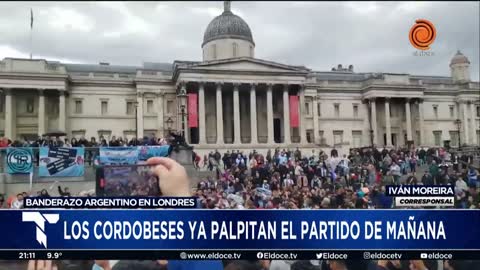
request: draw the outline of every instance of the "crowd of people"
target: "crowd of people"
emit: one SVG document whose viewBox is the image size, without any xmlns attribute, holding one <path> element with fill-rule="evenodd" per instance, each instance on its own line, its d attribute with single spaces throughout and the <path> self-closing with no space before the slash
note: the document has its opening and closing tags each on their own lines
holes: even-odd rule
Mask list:
<svg viewBox="0 0 480 270">
<path fill-rule="evenodd" d="M 265 156 L 253 151 L 247 155 L 239 151 L 228 151 L 222 155 L 218 151 L 212 152 L 203 160 L 209 170 L 216 170 L 219 179 L 209 178 L 199 182 L 196 192 L 206 208 L 280 208 L 295 209 L 306 208 L 310 209 L 329 208 L 390 208 L 394 207 L 391 197 L 385 196 L 385 184 L 404 184 L 431 185 L 450 184 L 455 186 L 457 208 L 480 208 L 478 172 L 473 163 L 473 156 L 461 155 L 440 149 L 416 149 L 380 150 L 374 149 L 353 149 L 349 155 L 339 156 L 337 150 L 332 150 L 329 156 L 323 151 L 302 154 L 300 150 L 291 151 L 278 149 L 268 152 Z M 425 172 L 417 174 L 418 168 L 422 168 Z"/>
<path fill-rule="evenodd" d="M 145 136 L 140 139 L 134 137 L 130 139 L 126 137 L 120 137 L 112 136 L 109 140 L 103 136 L 100 136 L 99 139 L 92 137 L 88 141 L 83 135 L 78 139 L 74 137 L 70 139 L 62 136 L 40 136 L 35 140 L 28 140 L 27 138 L 19 139 L 13 141 L 6 137 L 0 138 L 0 148 L 5 147 L 100 147 L 131 146 L 156 145 L 163 145 L 167 144 L 167 139 L 163 138 L 157 138 L 153 133 L 149 136 Z"/>
<path fill-rule="evenodd" d="M 0 208 L 20 209 L 24 208 L 23 205 L 25 197 L 52 197 L 46 188 L 41 190 L 34 192 L 28 192 L 24 191 L 15 195 L 12 195 L 6 198 L 4 194 L 0 194 Z M 67 197 L 73 196 L 72 195 L 68 187 L 62 188 L 59 184 L 57 187 L 58 196 Z M 78 195 L 85 196 L 88 194 L 85 191 Z M 52 186 L 50 189 L 54 188 Z M 94 195 L 90 193 L 89 195 Z"/>
<path fill-rule="evenodd" d="M 334 148 L 329 154 L 319 149 L 305 154 L 298 148 L 294 150 L 276 149 L 263 155 L 254 151 L 247 154 L 240 151 L 227 151 L 222 154 L 215 150 L 202 158 L 193 153 L 192 159 L 197 168 L 203 167 L 214 172 L 218 176 L 200 180 L 193 190 L 203 208 L 212 209 L 387 209 L 396 207 L 392 198 L 385 195 L 385 184 L 451 185 L 455 187 L 455 208 L 480 208 L 479 172 L 474 157 L 462 153 L 450 152 L 442 148 L 420 149 L 384 149 L 380 150 L 375 148 L 351 149 L 349 155 L 340 155 Z M 304 270 L 393 270 L 398 269 L 407 270 L 440 269 L 433 264 L 437 261 L 331 261 L 327 266 L 326 261 L 258 261 L 252 262 L 240 261 L 223 262 L 221 268 L 213 267 L 207 269 Z M 463 262 L 452 261 L 443 263 L 444 270 L 480 269 L 477 262 Z M 24 192 L 7 204 L 12 208 L 20 208 L 24 196 L 33 196 Z M 122 264 L 129 269 L 146 269 L 125 260 L 112 269 L 121 269 Z M 62 189 L 59 185 L 58 189 L 60 196 L 70 196 L 68 188 Z M 155 266 L 148 269 L 175 269 L 153 262 Z M 46 190 L 41 190 L 35 196 L 50 196 Z M 191 267 L 187 269 L 203 269 Z"/>
</svg>

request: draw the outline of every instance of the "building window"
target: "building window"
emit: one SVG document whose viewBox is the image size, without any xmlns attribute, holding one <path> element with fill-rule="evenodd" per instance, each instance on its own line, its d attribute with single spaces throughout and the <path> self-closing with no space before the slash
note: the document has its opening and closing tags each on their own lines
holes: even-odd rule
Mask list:
<svg viewBox="0 0 480 270">
<path fill-rule="evenodd" d="M 310 110 L 309 103 L 307 102 L 305 102 L 305 109 L 306 115 L 311 115 Z"/>
<path fill-rule="evenodd" d="M 433 105 L 433 108 L 434 118 L 438 118 L 438 105 Z"/>
<path fill-rule="evenodd" d="M 127 140 L 129 141 L 134 138 L 136 137 L 136 135 L 135 131 L 124 131 L 124 133 L 123 133 L 125 138 L 129 139 Z"/>
<path fill-rule="evenodd" d="M 352 131 L 352 143 L 353 147 L 361 147 L 362 145 L 362 131 Z"/>
<path fill-rule="evenodd" d="M 480 130 L 477 130 L 476 133 L 477 139 L 477 143 L 479 143 L 480 141 Z"/>
<path fill-rule="evenodd" d="M 434 138 L 434 142 L 435 146 L 441 146 L 441 141 L 442 131 L 433 131 Z"/>
<path fill-rule="evenodd" d="M 216 59 L 217 57 L 217 51 L 216 44 L 213 44 L 212 47 L 212 59 Z"/>
<path fill-rule="evenodd" d="M 319 141 L 318 142 L 322 145 L 326 144 L 326 141 L 324 137 L 324 132 L 323 130 L 319 130 L 319 135 L 318 133 L 319 139 Z"/>
<path fill-rule="evenodd" d="M 75 100 L 75 113 L 77 114 L 81 114 L 82 112 L 83 107 L 82 104 L 82 100 Z"/>
<path fill-rule="evenodd" d="M 102 115 L 106 115 L 108 112 L 108 101 L 101 101 L 101 113 Z"/>
<path fill-rule="evenodd" d="M 353 107 L 353 116 L 354 118 L 358 118 L 358 111 L 359 107 L 358 104 L 354 104 Z"/>
<path fill-rule="evenodd" d="M 308 143 L 314 143 L 313 140 L 313 132 L 314 134 L 313 130 L 306 130 L 306 138 Z"/>
<path fill-rule="evenodd" d="M 392 103 L 389 104 L 389 109 L 390 117 L 394 117 L 396 116 L 395 109 L 397 107 L 392 106 Z"/>
<path fill-rule="evenodd" d="M 343 143 L 343 131 L 333 131 L 334 139 L 334 145 L 338 145 Z"/>
<path fill-rule="evenodd" d="M 33 113 L 34 111 L 34 102 L 33 98 L 27 98 L 26 101 L 26 112 L 29 113 Z"/>
<path fill-rule="evenodd" d="M 133 101 L 127 101 L 127 106 L 126 111 L 127 115 L 131 115 L 135 114 L 135 105 Z"/>
<path fill-rule="evenodd" d="M 0 113 L 3 113 L 4 111 L 5 96 L 1 95 L 0 96 Z"/>
<path fill-rule="evenodd" d="M 477 117 L 480 117 L 480 106 L 476 106 L 476 113 Z"/>
<path fill-rule="evenodd" d="M 455 147 L 459 146 L 459 136 L 458 131 L 449 131 L 450 137 L 450 145 Z"/>
<path fill-rule="evenodd" d="M 174 106 L 173 104 L 173 100 L 168 100 L 167 103 L 167 114 L 173 114 L 173 110 Z"/>
<path fill-rule="evenodd" d="M 232 47 L 233 51 L 233 57 L 237 57 L 238 55 L 238 45 L 237 43 L 233 43 L 232 45 L 233 49 Z"/>
<path fill-rule="evenodd" d="M 450 118 L 454 118 L 454 107 L 455 106 L 451 105 L 449 107 Z"/>
<path fill-rule="evenodd" d="M 254 57 L 254 53 L 253 46 L 250 45 L 250 57 L 254 58 L 252 57 Z"/>
<path fill-rule="evenodd" d="M 321 116 L 321 104 L 319 103 L 317 103 L 317 115 L 320 116 Z"/>
<path fill-rule="evenodd" d="M 340 112 L 339 108 L 340 104 L 334 104 L 334 113 L 336 118 L 339 118 L 340 114 Z"/>
<path fill-rule="evenodd" d="M 72 137 L 77 139 L 77 140 L 85 136 L 85 131 L 83 130 L 74 130 L 76 131 L 72 131 Z"/>
<path fill-rule="evenodd" d="M 59 115 L 59 102 L 54 100 L 47 100 L 47 104 L 48 104 L 46 109 L 49 115 L 49 116 L 56 117 Z"/>
<path fill-rule="evenodd" d="M 155 112 L 153 110 L 153 100 L 147 100 L 147 113 L 151 113 Z"/>
<path fill-rule="evenodd" d="M 100 139 L 101 138 L 103 137 L 103 140 L 104 138 L 107 142 L 107 144 L 110 140 L 111 134 L 112 132 L 108 130 L 104 130 L 102 131 L 98 131 L 98 135 Z"/>
</svg>

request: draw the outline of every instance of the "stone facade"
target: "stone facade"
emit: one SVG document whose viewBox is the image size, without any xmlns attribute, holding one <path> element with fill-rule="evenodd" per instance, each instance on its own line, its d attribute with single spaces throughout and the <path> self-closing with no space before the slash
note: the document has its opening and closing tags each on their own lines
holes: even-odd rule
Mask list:
<svg viewBox="0 0 480 270">
<path fill-rule="evenodd" d="M 223 30 L 221 38 L 210 35 L 202 47 L 204 62 L 176 61 L 172 63 L 146 63 L 142 66 L 117 66 L 104 63 L 97 65 L 67 64 L 40 59 L 22 59 L 6 58 L 0 61 L 0 134 L 12 139 L 38 136 L 50 130 L 65 130 L 69 138 L 83 136 L 87 138 L 105 136 L 140 137 L 154 135 L 163 136 L 170 130 L 180 130 L 184 126 L 188 141 L 201 153 L 217 149 L 236 149 L 265 151 L 275 147 L 313 149 L 320 147 L 341 149 L 342 153 L 352 147 L 371 146 L 401 146 L 412 140 L 415 145 L 429 146 L 440 145 L 447 139 L 455 146 L 458 142 L 475 145 L 480 143 L 480 116 L 479 83 L 470 81 L 469 60 L 458 51 L 450 63 L 452 77 L 383 73 L 355 73 L 353 67 L 317 72 L 302 66 L 292 66 L 254 58 L 254 45 L 252 37 L 238 37 L 244 29 L 231 28 L 239 33 L 228 36 Z M 185 94 L 197 93 L 199 97 L 199 129 L 186 128 L 186 116 L 180 112 L 188 112 Z M 298 95 L 300 102 L 300 128 L 289 128 L 289 95 Z M 215 58 L 211 47 L 217 45 Z"/>
</svg>

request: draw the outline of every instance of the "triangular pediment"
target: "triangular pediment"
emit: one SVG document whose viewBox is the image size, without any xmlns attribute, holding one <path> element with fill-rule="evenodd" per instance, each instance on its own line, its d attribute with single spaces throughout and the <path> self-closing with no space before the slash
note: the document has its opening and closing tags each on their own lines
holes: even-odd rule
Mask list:
<svg viewBox="0 0 480 270">
<path fill-rule="evenodd" d="M 306 68 L 302 67 L 291 66 L 269 61 L 258 59 L 248 58 L 240 58 L 228 59 L 205 62 L 197 63 L 189 68 L 196 69 L 226 70 L 239 71 L 247 71 L 270 72 L 305 72 L 309 71 Z"/>
</svg>

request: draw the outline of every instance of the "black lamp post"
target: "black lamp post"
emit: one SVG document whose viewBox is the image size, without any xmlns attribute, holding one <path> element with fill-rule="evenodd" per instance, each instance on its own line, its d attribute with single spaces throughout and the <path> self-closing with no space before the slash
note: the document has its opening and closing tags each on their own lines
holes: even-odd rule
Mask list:
<svg viewBox="0 0 480 270">
<path fill-rule="evenodd" d="M 179 113 L 181 117 L 181 134 L 184 139 L 185 137 L 185 121 L 186 111 L 185 113 L 187 93 L 186 92 L 185 85 L 183 85 L 180 89 L 177 95 L 179 101 L 181 105 L 180 106 L 180 111 Z"/>
<path fill-rule="evenodd" d="M 180 113 L 182 121 L 181 122 L 181 126 L 182 132 L 181 130 L 182 137 L 186 138 L 185 137 L 185 115 L 186 117 L 185 109 L 185 105 L 183 104 L 181 105 L 180 106 Z"/>
<path fill-rule="evenodd" d="M 461 149 L 461 140 L 460 131 L 462 122 L 461 119 L 456 119 L 454 122 L 457 126 L 458 139 L 459 145 L 459 149 Z"/>
</svg>

